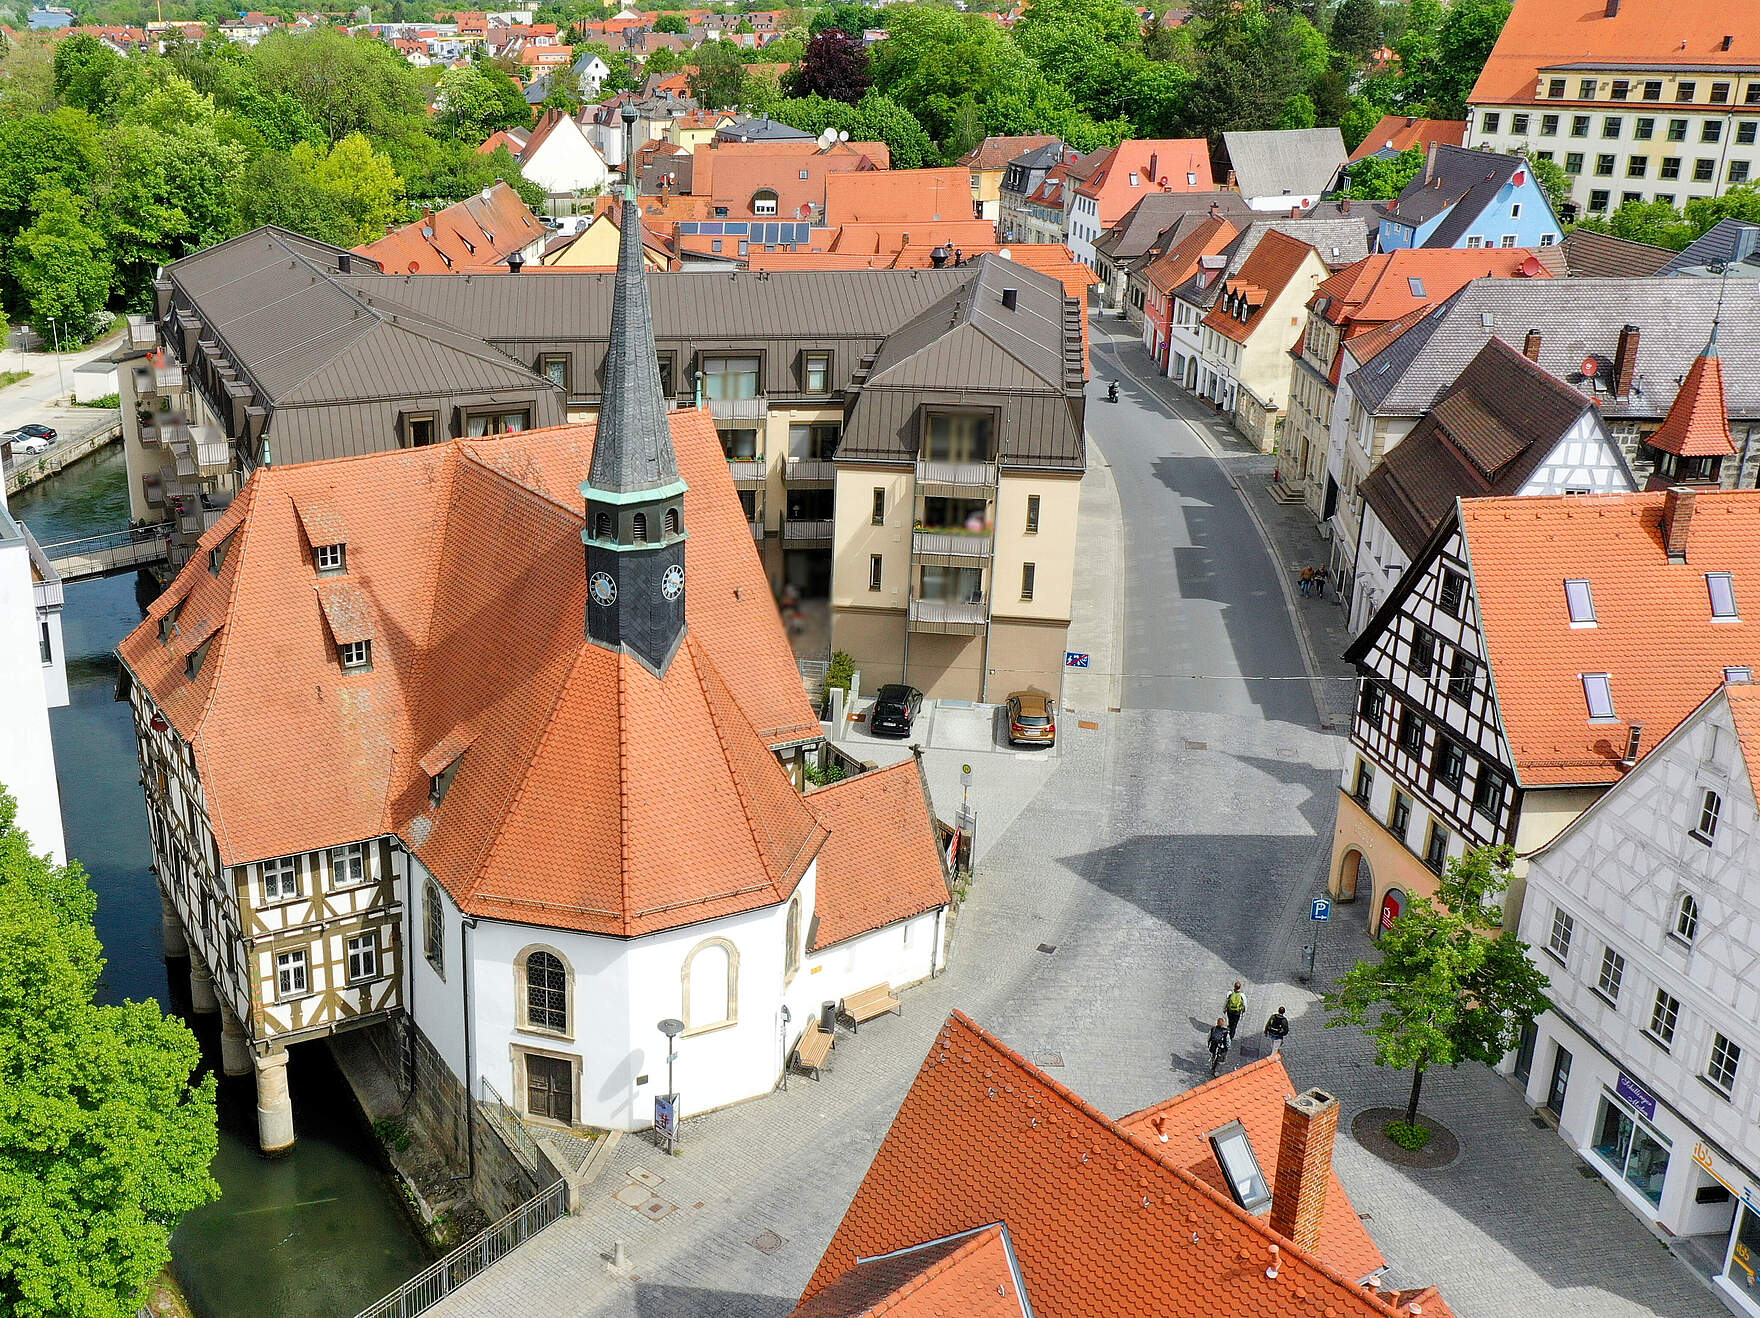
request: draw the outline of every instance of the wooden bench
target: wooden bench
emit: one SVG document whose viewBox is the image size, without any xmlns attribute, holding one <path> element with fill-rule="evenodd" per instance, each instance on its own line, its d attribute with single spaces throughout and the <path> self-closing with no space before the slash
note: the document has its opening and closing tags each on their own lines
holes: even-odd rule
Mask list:
<svg viewBox="0 0 1760 1318">
<path fill-rule="evenodd" d="M 822 1068 L 835 1044 L 834 1036 L 823 1030 L 816 1019 L 809 1022 L 795 1048 L 793 1061 L 795 1066 L 804 1071 L 811 1071 L 816 1081 L 822 1079 Z"/>
<path fill-rule="evenodd" d="M 859 1024 L 886 1013 L 902 1014 L 902 1005 L 893 995 L 889 983 L 883 983 L 850 994 L 844 999 L 840 1015 L 849 1021 L 852 1029 L 859 1033 Z"/>
</svg>

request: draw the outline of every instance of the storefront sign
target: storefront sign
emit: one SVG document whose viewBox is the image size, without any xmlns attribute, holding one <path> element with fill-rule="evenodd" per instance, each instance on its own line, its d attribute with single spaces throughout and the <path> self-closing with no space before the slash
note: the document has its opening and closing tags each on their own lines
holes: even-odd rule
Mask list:
<svg viewBox="0 0 1760 1318">
<path fill-rule="evenodd" d="M 1385 893 L 1380 913 L 1379 931 L 1384 933 L 1390 930 L 1404 909 L 1405 903 L 1405 893 L 1400 889 L 1392 888 Z"/>
<path fill-rule="evenodd" d="M 1750 1212 L 1760 1214 L 1760 1196 L 1756 1195 L 1754 1188 L 1740 1172 L 1726 1164 L 1721 1165 L 1709 1145 L 1699 1140 L 1694 1146 L 1692 1156 L 1695 1163 L 1745 1205 Z"/>
<path fill-rule="evenodd" d="M 1623 1072 L 1619 1074 L 1616 1086 L 1616 1093 L 1646 1118 L 1651 1121 L 1655 1121 L 1656 1099 L 1637 1082 Z"/>
</svg>

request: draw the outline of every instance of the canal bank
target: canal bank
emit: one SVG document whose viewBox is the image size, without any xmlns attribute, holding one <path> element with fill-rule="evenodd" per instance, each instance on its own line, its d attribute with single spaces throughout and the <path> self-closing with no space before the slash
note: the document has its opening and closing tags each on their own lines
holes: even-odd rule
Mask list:
<svg viewBox="0 0 1760 1318">
<path fill-rule="evenodd" d="M 173 1272 L 200 1318 L 303 1318 L 315 1315 L 352 1315 L 426 1266 L 429 1258 L 375 1139 L 324 1048 L 294 1049 L 290 1072 L 299 1141 L 290 1157 L 271 1161 L 257 1154 L 253 1079 L 219 1077 L 220 1148 L 212 1170 L 223 1191 L 219 1200 L 188 1215 L 173 1239 Z M 157 885 L 148 868 L 150 853 L 129 710 L 113 700 L 117 669 L 113 648 L 138 621 L 155 588 L 143 578 L 127 575 L 69 585 L 63 619 L 71 704 L 51 714 L 68 851 L 85 865 L 98 898 L 97 926 L 107 960 L 100 992 L 107 1001 L 155 999 L 186 1018 L 202 1043 L 204 1064 L 219 1073 L 218 1018 L 189 1015 L 187 962 L 164 960 Z M 10 499 L 13 512 L 44 543 L 85 537 L 127 525 L 128 499 L 122 449 L 114 445 Z"/>
</svg>

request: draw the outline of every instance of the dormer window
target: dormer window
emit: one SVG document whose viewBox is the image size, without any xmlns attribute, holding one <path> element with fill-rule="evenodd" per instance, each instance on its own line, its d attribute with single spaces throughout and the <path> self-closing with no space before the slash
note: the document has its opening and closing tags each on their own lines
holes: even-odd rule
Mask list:
<svg viewBox="0 0 1760 1318">
<path fill-rule="evenodd" d="M 191 681 L 195 680 L 201 669 L 213 640 L 211 636 L 199 644 L 187 657 L 185 663 L 186 678 Z"/>
<path fill-rule="evenodd" d="M 1571 627 L 1592 627 L 1596 624 L 1591 585 L 1587 579 L 1573 579 L 1565 581 L 1564 586 Z"/>
<path fill-rule="evenodd" d="M 1733 576 L 1728 573 L 1707 573 L 1706 580 L 1710 600 L 1712 620 L 1717 621 L 1740 621 L 1733 592 Z"/>
<path fill-rule="evenodd" d="M 1616 718 L 1611 691 L 1610 675 L 1604 673 L 1580 675 L 1590 722 L 1614 722 Z"/>
<path fill-rule="evenodd" d="M 161 644 L 168 644 L 171 638 L 176 632 L 177 619 L 183 607 L 183 601 L 179 601 L 169 607 L 161 617 L 158 624 L 158 638 Z"/>
<path fill-rule="evenodd" d="M 431 808 L 436 808 L 440 806 L 463 758 L 462 754 L 453 759 L 448 765 L 437 774 L 431 776 L 429 798 Z"/>
<path fill-rule="evenodd" d="M 344 671 L 365 671 L 371 669 L 371 659 L 370 640 L 358 640 L 340 643 L 337 648 L 339 662 Z"/>
<path fill-rule="evenodd" d="M 237 532 L 236 529 L 225 537 L 208 552 L 208 570 L 211 575 L 217 577 L 223 566 Z"/>
<path fill-rule="evenodd" d="M 346 571 L 346 547 L 343 543 L 313 546 L 313 564 L 318 574 L 338 574 Z"/>
</svg>

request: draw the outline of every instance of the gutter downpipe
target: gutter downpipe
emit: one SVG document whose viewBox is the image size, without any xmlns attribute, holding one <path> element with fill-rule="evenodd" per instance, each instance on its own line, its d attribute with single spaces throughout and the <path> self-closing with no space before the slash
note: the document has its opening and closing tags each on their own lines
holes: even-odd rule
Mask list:
<svg viewBox="0 0 1760 1318">
<path fill-rule="evenodd" d="M 469 950 L 470 934 L 476 924 L 475 918 L 466 916 L 461 920 L 462 997 L 465 1062 L 465 1125 L 467 1148 L 467 1178 L 474 1183 L 475 1171 L 474 1122 L 474 1091 L 476 1087 L 473 1050 L 471 999 L 472 962 Z"/>
</svg>

